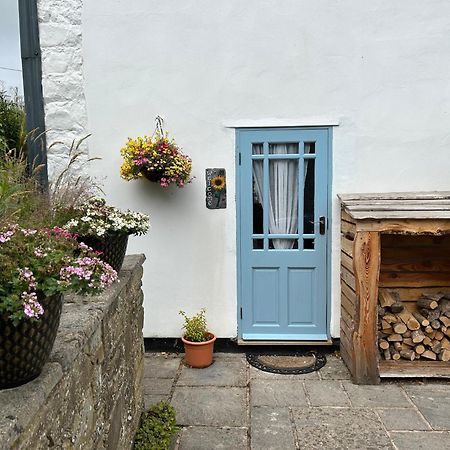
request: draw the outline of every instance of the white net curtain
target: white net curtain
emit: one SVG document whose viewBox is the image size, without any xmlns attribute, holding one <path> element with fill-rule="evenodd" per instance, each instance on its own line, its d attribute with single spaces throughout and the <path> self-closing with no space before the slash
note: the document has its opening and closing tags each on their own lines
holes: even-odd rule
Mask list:
<svg viewBox="0 0 450 450">
<path fill-rule="evenodd" d="M 298 160 L 284 160 L 269 160 L 269 234 L 297 234 L 298 226 Z M 263 164 L 254 164 L 253 167 L 256 194 L 259 202 L 263 205 Z M 298 153 L 298 144 L 270 144 L 269 150 L 271 154 L 294 154 Z M 294 247 L 296 240 L 292 239 L 272 239 L 274 249 L 290 249 Z M 263 154 L 263 144 L 254 144 L 253 149 L 253 154 Z"/>
</svg>

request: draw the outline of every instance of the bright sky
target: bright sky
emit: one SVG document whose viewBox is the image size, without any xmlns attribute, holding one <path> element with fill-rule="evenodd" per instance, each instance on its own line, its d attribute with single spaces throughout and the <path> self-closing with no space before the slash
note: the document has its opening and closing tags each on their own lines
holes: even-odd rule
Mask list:
<svg viewBox="0 0 450 450">
<path fill-rule="evenodd" d="M 15 69 L 21 69 L 20 47 L 19 36 L 18 5 L 18 0 L 0 0 L 0 81 L 4 82 L 6 88 L 13 87 L 19 87 L 20 92 L 22 92 L 22 73 L 17 71 L 7 70 L 4 68 Z"/>
</svg>

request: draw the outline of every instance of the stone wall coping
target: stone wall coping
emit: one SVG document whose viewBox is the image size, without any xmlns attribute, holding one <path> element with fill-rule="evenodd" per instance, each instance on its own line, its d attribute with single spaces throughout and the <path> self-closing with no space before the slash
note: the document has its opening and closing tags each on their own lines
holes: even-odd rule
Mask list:
<svg viewBox="0 0 450 450">
<path fill-rule="evenodd" d="M 72 363 L 98 330 L 101 330 L 101 322 L 108 312 L 114 309 L 122 292 L 126 289 L 132 277 L 133 273 L 139 270 L 145 260 L 145 254 L 126 256 L 119 276 L 119 280 L 101 294 L 96 296 L 84 296 L 70 295 L 64 296 L 64 302 L 60 325 L 52 353 L 40 376 L 34 380 L 22 386 L 10 389 L 0 390 L 0 448 L 10 448 L 7 443 L 13 443 L 30 422 L 44 404 L 46 399 L 67 372 L 71 370 Z"/>
</svg>

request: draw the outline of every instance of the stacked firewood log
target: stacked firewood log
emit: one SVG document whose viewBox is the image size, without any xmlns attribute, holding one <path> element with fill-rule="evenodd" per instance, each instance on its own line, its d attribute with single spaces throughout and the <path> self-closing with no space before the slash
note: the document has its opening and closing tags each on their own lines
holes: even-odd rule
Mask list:
<svg viewBox="0 0 450 450">
<path fill-rule="evenodd" d="M 380 349 L 381 357 L 387 360 L 398 360 L 403 359 L 411 361 L 419 359 L 430 360 L 450 361 L 450 294 L 423 295 L 416 302 L 417 309 L 410 311 L 400 299 L 398 292 L 393 290 L 379 289 L 378 321 L 378 344 Z"/>
</svg>

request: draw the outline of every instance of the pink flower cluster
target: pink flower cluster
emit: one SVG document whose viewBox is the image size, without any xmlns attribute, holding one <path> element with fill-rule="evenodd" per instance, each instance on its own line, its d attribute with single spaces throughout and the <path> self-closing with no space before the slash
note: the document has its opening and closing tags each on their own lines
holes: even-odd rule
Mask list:
<svg viewBox="0 0 450 450">
<path fill-rule="evenodd" d="M 4 243 L 9 241 L 16 233 L 18 229 L 19 228 L 17 224 L 9 226 L 9 229 L 0 233 L 0 243 Z M 31 236 L 39 232 L 35 229 L 20 229 L 23 235 L 27 236 Z"/>
<path fill-rule="evenodd" d="M 70 232 L 62 228 L 56 226 L 51 229 L 47 231 L 57 236 L 60 236 L 67 239 L 76 238 L 78 235 L 74 233 L 70 233 Z"/>
<path fill-rule="evenodd" d="M 69 283 L 74 277 L 88 282 L 87 286 L 90 288 L 96 288 L 96 282 L 99 283 L 99 287 L 103 289 L 117 280 L 117 272 L 110 266 L 96 257 L 92 257 L 84 256 L 76 260 L 73 265 L 63 267 L 60 271 L 60 278 L 62 282 Z M 100 267 L 102 272 L 99 278 L 96 271 Z"/>
<path fill-rule="evenodd" d="M 149 163 L 149 159 L 145 157 L 139 157 L 141 158 L 134 159 L 134 163 L 139 166 L 140 165 L 144 165 L 148 163 Z"/>
<path fill-rule="evenodd" d="M 79 242 L 78 247 L 83 250 L 86 251 L 91 251 L 92 253 L 93 249 L 92 248 L 83 242 Z M 96 251 L 96 253 L 102 253 L 97 251 Z"/>
<path fill-rule="evenodd" d="M 37 300 L 37 294 L 34 292 L 28 293 L 30 292 L 24 292 L 21 294 L 21 298 L 23 301 L 23 309 L 26 316 L 30 318 L 39 318 L 39 316 L 43 315 L 44 311 L 43 307 Z"/>
<path fill-rule="evenodd" d="M 35 229 L 21 229 L 21 232 L 26 236 L 31 236 L 37 233 L 37 230 Z"/>
<path fill-rule="evenodd" d="M 48 253 L 44 252 L 44 250 L 43 249 L 39 247 L 38 249 L 37 247 L 34 251 L 35 256 L 39 257 L 43 257 L 41 258 L 48 256 Z"/>
<path fill-rule="evenodd" d="M 160 181 L 160 186 L 163 187 L 167 187 L 173 182 L 177 182 L 178 186 L 180 187 L 184 187 L 185 184 L 183 180 L 175 178 L 166 178 L 162 177 Z"/>
<path fill-rule="evenodd" d="M 23 281 L 25 281 L 28 285 L 28 291 L 35 290 L 37 286 L 36 280 L 32 271 L 27 267 L 23 268 L 25 269 L 18 268 L 19 274 L 19 278 Z"/>
<path fill-rule="evenodd" d="M 9 241 L 10 240 L 13 235 L 14 237 L 15 231 L 13 230 L 8 230 L 0 234 L 0 243 L 4 243 Z"/>
</svg>

